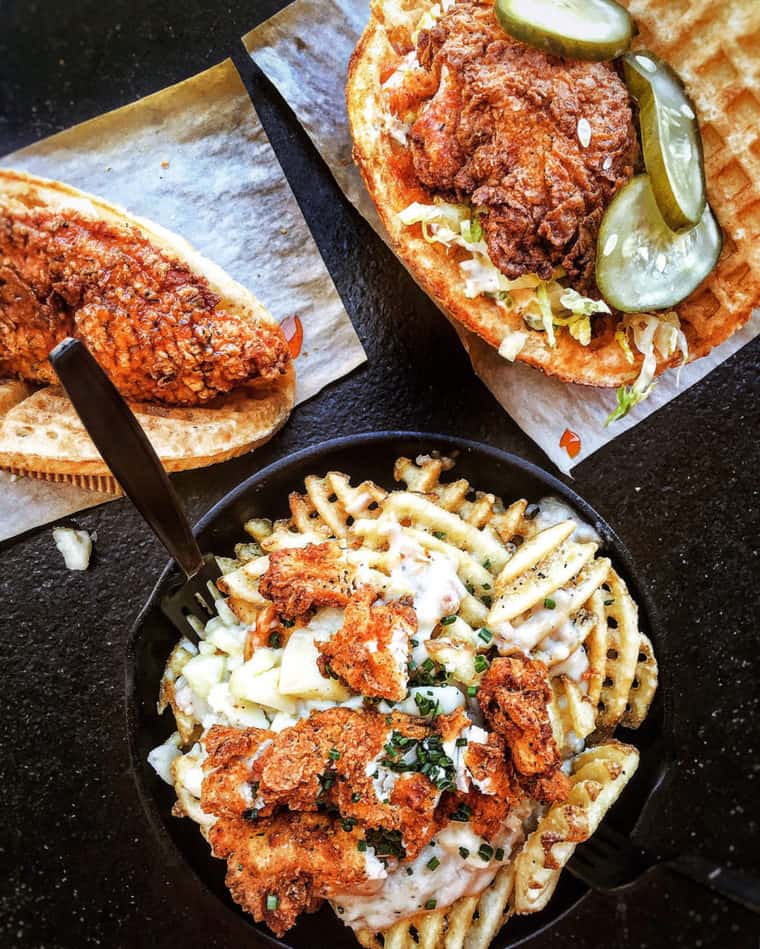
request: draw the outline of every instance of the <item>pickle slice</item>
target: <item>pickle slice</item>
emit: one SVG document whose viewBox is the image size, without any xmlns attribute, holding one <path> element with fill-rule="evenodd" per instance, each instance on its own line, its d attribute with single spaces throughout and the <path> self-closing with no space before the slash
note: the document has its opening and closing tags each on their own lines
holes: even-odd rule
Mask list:
<svg viewBox="0 0 760 949">
<path fill-rule="evenodd" d="M 629 48 L 634 32 L 633 22 L 628 12 L 613 0 L 495 0 L 495 13 L 503 29 L 515 38 L 529 45 L 562 57 L 592 61 L 610 60 L 619 56 Z"/>
<path fill-rule="evenodd" d="M 706 204 L 706 189 L 701 136 L 694 109 L 677 74 L 665 63 L 648 50 L 637 50 L 624 55 L 623 62 L 625 79 L 630 92 L 639 104 L 642 145 L 645 163 L 656 201 L 665 221 L 672 230 L 694 226 L 701 220 Z"/>
<path fill-rule="evenodd" d="M 686 298 L 714 268 L 722 249 L 722 234 L 708 204 L 698 224 L 688 231 L 674 232 L 666 224 L 659 210 L 652 190 L 649 175 L 644 174 L 635 177 L 617 194 L 605 212 L 599 232 L 596 261 L 596 279 L 605 301 L 622 312 L 641 312 L 669 308 Z"/>
</svg>

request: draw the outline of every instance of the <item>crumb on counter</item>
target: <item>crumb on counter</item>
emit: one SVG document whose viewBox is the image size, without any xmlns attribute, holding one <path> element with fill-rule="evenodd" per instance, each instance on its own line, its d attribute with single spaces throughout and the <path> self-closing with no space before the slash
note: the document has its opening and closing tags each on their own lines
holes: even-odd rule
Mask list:
<svg viewBox="0 0 760 949">
<path fill-rule="evenodd" d="M 93 543 L 91 536 L 85 531 L 62 527 L 55 527 L 53 531 L 53 538 L 56 546 L 63 556 L 66 567 L 70 570 L 81 571 L 87 570 L 89 565 Z"/>
</svg>

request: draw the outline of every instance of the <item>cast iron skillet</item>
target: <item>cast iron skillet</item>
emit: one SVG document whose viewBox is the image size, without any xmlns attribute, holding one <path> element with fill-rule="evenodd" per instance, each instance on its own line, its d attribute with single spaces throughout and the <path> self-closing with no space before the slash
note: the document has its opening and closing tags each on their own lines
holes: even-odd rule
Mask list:
<svg viewBox="0 0 760 949">
<path fill-rule="evenodd" d="M 338 470 L 350 474 L 353 484 L 368 478 L 391 490 L 393 461 L 399 456 L 415 457 L 435 450 L 458 458 L 451 477 L 466 477 L 474 486 L 510 501 L 522 496 L 533 502 L 548 494 L 559 496 L 595 527 L 603 540 L 603 550 L 625 580 L 639 606 L 641 629 L 652 637 L 661 670 L 659 692 L 643 728 L 629 734 L 620 729 L 616 737 L 635 744 L 642 754 L 639 769 L 608 818 L 620 831 L 645 830 L 652 814 L 643 815 L 664 777 L 671 754 L 665 644 L 650 597 L 639 581 L 629 553 L 610 526 L 579 496 L 545 471 L 515 456 L 481 444 L 447 436 L 408 432 L 387 432 L 341 438 L 299 452 L 274 463 L 237 486 L 199 521 L 195 528 L 202 550 L 230 556 L 235 543 L 245 539 L 241 523 L 254 516 L 274 518 L 288 516 L 288 492 L 303 489 L 304 476 Z M 170 711 L 158 718 L 155 705 L 164 664 L 178 637 L 157 606 L 169 580 L 178 569 L 170 562 L 131 631 L 126 658 L 127 724 L 134 775 L 147 816 L 159 839 L 168 865 L 175 867 L 179 884 L 192 882 L 181 878 L 194 875 L 228 907 L 251 924 L 251 945 L 313 949 L 317 944 L 339 949 L 356 949 L 356 941 L 327 906 L 317 916 L 304 916 L 282 943 L 249 919 L 231 899 L 224 884 L 225 862 L 212 857 L 194 822 L 170 816 L 174 793 L 146 763 L 148 753 L 175 729 Z M 494 942 L 494 949 L 507 949 L 525 941 L 557 922 L 588 894 L 587 888 L 565 871 L 547 908 L 541 913 L 512 919 Z"/>
</svg>

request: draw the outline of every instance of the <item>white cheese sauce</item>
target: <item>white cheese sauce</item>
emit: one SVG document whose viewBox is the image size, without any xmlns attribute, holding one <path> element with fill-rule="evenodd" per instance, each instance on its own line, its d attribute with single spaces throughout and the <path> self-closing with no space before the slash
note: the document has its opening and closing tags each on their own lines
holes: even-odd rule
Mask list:
<svg viewBox="0 0 760 949">
<path fill-rule="evenodd" d="M 557 497 L 547 496 L 538 501 L 539 512 L 534 520 L 535 526 L 541 531 L 569 519 L 573 521 L 578 525 L 570 538 L 574 541 L 579 543 L 594 542 L 600 544 L 602 543 L 601 537 L 592 525 L 585 521 L 568 505 Z"/>
<path fill-rule="evenodd" d="M 504 849 L 504 861 L 484 860 L 477 853 L 483 841 L 473 831 L 469 823 L 452 822 L 444 828 L 413 862 L 398 866 L 390 872 L 377 893 L 369 895 L 350 893 L 333 893 L 331 901 L 339 916 L 345 923 L 355 929 L 383 930 L 402 919 L 424 910 L 428 901 L 435 900 L 437 908 L 447 907 L 463 896 L 479 894 L 489 885 L 500 868 L 504 866 L 514 848 L 524 838 L 523 823 L 528 811 L 524 807 L 515 809 L 507 818 L 497 838 L 489 842 L 493 848 L 500 847 Z M 431 870 L 428 865 L 434 856 L 441 862 Z M 465 858 L 461 847 L 469 853 Z"/>
</svg>

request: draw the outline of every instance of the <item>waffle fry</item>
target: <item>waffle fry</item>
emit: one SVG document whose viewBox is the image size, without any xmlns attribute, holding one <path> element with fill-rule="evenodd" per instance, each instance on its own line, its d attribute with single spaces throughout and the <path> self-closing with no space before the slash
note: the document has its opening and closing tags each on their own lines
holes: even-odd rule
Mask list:
<svg viewBox="0 0 760 949">
<path fill-rule="evenodd" d="M 289 496 L 290 517 L 273 523 L 257 518 L 244 524 L 251 541 L 240 545 L 218 584 L 232 613 L 250 627 L 243 658 L 250 658 L 259 625 L 268 630 L 273 607 L 257 588 L 274 552 L 311 543 L 335 542 L 364 582 L 383 594 L 391 581 L 393 558 L 389 519 L 408 542 L 451 560 L 465 589 L 456 616 L 436 626 L 428 643 L 430 656 L 461 683 L 477 687 L 481 674 L 474 660 L 483 654 L 525 652 L 544 661 L 552 673 L 551 721 L 562 756 L 572 764 L 572 787 L 567 800 L 552 807 L 523 845 L 478 896 L 464 896 L 451 905 L 405 918 L 383 932 L 358 931 L 357 940 L 368 949 L 485 949 L 513 912 L 532 912 L 545 905 L 576 842 L 591 834 L 636 767 L 636 750 L 611 740 L 582 751 L 585 739 L 609 736 L 619 722 L 635 729 L 643 720 L 657 687 L 657 664 L 649 639 L 639 632 L 636 605 L 608 559 L 598 555 L 597 543 L 574 540 L 576 522 L 567 519 L 548 524 L 536 517 L 537 509 L 522 499 L 507 506 L 493 494 L 474 491 L 467 480 L 452 478 L 453 460 L 423 455 L 415 460 L 398 458 L 393 475 L 404 488 L 390 492 L 369 481 L 354 487 L 347 475 L 337 472 L 305 478 L 304 491 Z M 178 646 L 170 657 L 160 699 L 174 709 L 183 743 L 197 739 L 201 725 L 178 706 L 175 687 L 191 654 Z M 182 787 L 178 809 L 196 817 L 201 803 Z"/>
<path fill-rule="evenodd" d="M 547 904 L 556 886 L 562 869 L 572 855 L 576 844 L 589 838 L 608 810 L 618 797 L 638 766 L 638 753 L 634 747 L 615 742 L 610 742 L 590 749 L 577 756 L 573 763 L 572 788 L 565 802 L 553 806 L 541 820 L 515 862 L 515 885 L 513 903 L 516 913 L 537 912 Z"/>
</svg>

